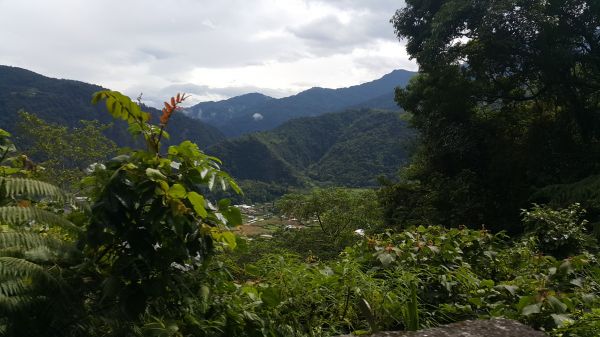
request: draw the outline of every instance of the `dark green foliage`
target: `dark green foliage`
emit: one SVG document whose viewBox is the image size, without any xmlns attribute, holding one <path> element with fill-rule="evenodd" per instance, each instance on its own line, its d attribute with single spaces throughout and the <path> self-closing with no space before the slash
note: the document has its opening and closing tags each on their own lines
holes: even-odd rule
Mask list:
<svg viewBox="0 0 600 337">
<path fill-rule="evenodd" d="M 402 70 L 397 70 L 374 81 L 346 88 L 336 89 L 312 88 L 296 95 L 280 99 L 271 99 L 255 94 L 240 96 L 226 101 L 201 103 L 191 108 L 191 113 L 196 116 L 200 115 L 201 119 L 217 127 L 228 136 L 234 136 L 255 131 L 262 131 L 272 129 L 292 119 L 301 117 L 316 116 L 330 112 L 334 112 L 353 107 L 368 108 L 390 108 L 397 111 L 398 109 L 393 102 L 391 94 L 396 86 L 405 86 L 414 73 Z M 254 114 L 260 114 L 262 118 L 254 118 Z"/>
<path fill-rule="evenodd" d="M 399 115 L 390 112 L 378 111 L 373 111 L 359 117 L 346 127 L 335 143 L 319 161 L 310 167 L 309 176 L 317 181 L 331 183 L 338 186 L 375 186 L 377 177 L 381 176 L 388 177 L 394 176 L 399 168 L 407 164 L 410 147 L 414 137 L 414 132 L 406 128 Z"/>
<path fill-rule="evenodd" d="M 78 327 L 70 326 L 74 314 L 81 309 L 78 290 L 73 288 L 72 283 L 76 278 L 72 269 L 80 260 L 80 256 L 75 248 L 75 242 L 81 233 L 81 228 L 57 213 L 67 208 L 72 210 L 72 205 L 65 205 L 65 194 L 55 186 L 24 177 L 29 172 L 23 167 L 18 167 L 19 162 L 11 160 L 11 156 L 16 155 L 16 149 L 10 145 L 9 134 L 0 128 L 0 145 L 9 150 L 0 160 L 0 230 L 0 336 L 70 336 Z"/>
<path fill-rule="evenodd" d="M 397 91 L 397 100 L 405 110 L 412 114 L 412 122 L 421 135 L 422 144 L 408 178 L 422 183 L 428 203 L 437 211 L 434 218 L 451 225 L 465 224 L 475 226 L 484 223 L 492 228 L 519 231 L 517 209 L 528 207 L 532 195 L 537 189 L 550 185 L 572 183 L 599 172 L 598 160 L 600 152 L 599 134 L 600 70 L 598 66 L 600 39 L 597 33 L 600 14 L 600 8 L 596 2 L 583 0 L 565 1 L 414 1 L 407 1 L 407 7 L 398 11 L 392 20 L 398 36 L 408 40 L 407 51 L 419 62 L 421 73 L 408 87 Z"/>
<path fill-rule="evenodd" d="M 49 123 L 71 128 L 78 128 L 81 120 L 96 120 L 103 124 L 114 122 L 101 108 L 88 104 L 92 93 L 103 89 L 98 86 L 71 80 L 61 80 L 45 77 L 23 69 L 12 67 L 0 66 L 0 125 L 8 131 L 15 132 L 18 119 L 18 111 L 24 110 L 36 116 Z M 170 122 L 171 127 L 176 130 L 168 144 L 176 144 L 186 140 L 191 140 L 203 148 L 224 139 L 223 135 L 216 129 L 199 121 L 187 117 L 182 114 L 175 114 Z M 127 131 L 127 124 L 116 120 L 115 127 L 107 130 L 104 134 L 120 146 L 138 146 L 143 145 L 132 141 Z M 152 115 L 154 120 L 158 120 L 161 111 L 151 108 L 146 108 Z"/>
<path fill-rule="evenodd" d="M 452 229 L 448 230 L 433 226 L 415 228 L 396 234 L 382 236 L 366 241 L 351 251 L 353 259 L 383 271 L 397 268 L 414 274 L 419 281 L 419 300 L 422 319 L 426 325 L 453 321 L 476 317 L 499 316 L 519 319 L 537 327 L 553 328 L 581 310 L 588 310 L 598 305 L 598 297 L 594 294 L 598 288 L 597 278 L 598 262 L 591 254 L 586 253 L 564 260 L 536 254 L 533 237 L 527 236 L 513 243 L 505 242 L 502 234 L 493 235 L 483 230 Z"/>
<path fill-rule="evenodd" d="M 564 258 L 579 254 L 583 251 L 588 248 L 597 246 L 597 243 L 586 232 L 586 228 L 587 220 L 584 219 L 585 212 L 579 204 L 573 204 L 567 208 L 555 210 L 547 206 L 534 205 L 532 209 L 522 211 L 523 218 L 523 222 L 527 229 L 535 234 L 538 241 L 538 246 L 542 253 L 554 256 L 558 258 Z"/>
<path fill-rule="evenodd" d="M 598 335 L 598 331 L 600 331 L 600 309 L 596 308 L 589 312 L 582 312 L 578 318 L 576 322 L 570 321 L 566 321 L 564 326 L 552 332 L 551 336 L 556 337 L 594 337 Z"/>
<path fill-rule="evenodd" d="M 380 179 L 381 186 L 378 191 L 378 198 L 383 210 L 383 219 L 385 224 L 388 228 L 403 226 L 408 227 L 418 225 L 424 223 L 437 223 L 435 210 L 427 198 L 429 192 L 417 183 L 394 183 L 386 179 Z"/>
<path fill-rule="evenodd" d="M 336 258 L 323 262 L 310 255 L 301 259 L 297 257 L 283 254 L 276 248 L 276 255 L 269 254 L 269 241 L 250 241 L 239 249 L 249 249 L 250 255 L 236 253 L 238 258 L 230 268 L 241 284 L 242 294 L 227 298 L 229 305 L 252 302 L 254 306 L 252 312 L 258 314 L 252 321 L 270 332 L 286 327 L 290 328 L 288 335 L 307 335 L 328 336 L 352 332 L 357 333 L 381 330 L 408 330 L 468 319 L 496 317 L 509 317 L 549 331 L 558 326 L 566 325 L 591 330 L 595 319 L 593 314 L 581 315 L 599 305 L 600 267 L 594 255 L 584 251 L 567 259 L 559 259 L 538 253 L 539 248 L 535 232 L 512 241 L 502 233 L 494 235 L 485 230 L 449 229 L 438 226 L 418 226 L 401 232 L 376 235 L 363 239 Z M 255 256 L 260 252 L 266 255 L 261 259 Z M 569 328 L 557 330 L 568 334 Z"/>
<path fill-rule="evenodd" d="M 223 242 L 230 247 L 236 246 L 233 234 L 220 231 L 241 224 L 240 211 L 231 206 L 229 200 L 223 199 L 213 206 L 202 194 L 201 186 L 226 188 L 230 186 L 239 193 L 239 188 L 227 174 L 219 169 L 221 162 L 216 158 L 208 156 L 199 150 L 197 145 L 189 141 L 169 147 L 166 155 L 161 155 L 161 139 L 167 135 L 164 130 L 172 113 L 186 97 L 178 95 L 171 99 L 171 105 L 163 113 L 160 125 L 148 124 L 149 115 L 127 97 L 117 92 L 102 91 L 95 94 L 93 102 L 104 101 L 109 112 L 113 117 L 126 120 L 133 136 L 142 136 L 147 145 L 147 150 L 134 151 L 117 157 L 106 163 L 106 167 L 96 172 L 98 178 L 89 177 L 87 184 L 100 185 L 92 202 L 90 222 L 87 228 L 84 253 L 92 264 L 89 272 L 101 288 L 100 299 L 95 305 L 102 307 L 108 302 L 114 309 L 113 314 L 132 322 L 143 313 L 153 313 L 152 308 L 170 310 L 183 295 L 182 276 L 185 272 L 200 267 L 213 251 L 213 241 Z"/>
<path fill-rule="evenodd" d="M 363 233 L 371 233 L 382 228 L 381 209 L 374 190 L 357 190 L 341 188 L 327 188 L 325 189 L 315 189 L 307 193 L 294 193 L 285 195 L 275 203 L 279 213 L 300 223 L 302 228 L 284 228 L 273 234 L 273 246 L 282 248 L 306 258 L 316 258 L 325 260 L 337 257 L 342 250 L 360 239 L 360 235 L 354 231 L 360 229 Z"/>
<path fill-rule="evenodd" d="M 271 150 L 278 154 L 281 158 L 300 171 L 305 170 L 310 166 L 318 161 L 328 152 L 330 148 L 336 144 L 347 128 L 356 120 L 362 116 L 371 114 L 367 109 L 362 110 L 349 110 L 338 113 L 332 113 L 324 114 L 318 117 L 307 117 L 295 119 L 287 122 L 274 130 L 257 134 L 261 140 L 267 144 Z"/>
<path fill-rule="evenodd" d="M 554 207 L 566 207 L 571 204 L 580 202 L 582 207 L 587 211 L 587 216 L 596 238 L 600 238 L 600 175 L 592 175 L 574 183 L 566 184 L 559 184 L 547 186 L 535 192 L 532 197 L 532 201 L 539 203 L 546 203 Z"/>
</svg>

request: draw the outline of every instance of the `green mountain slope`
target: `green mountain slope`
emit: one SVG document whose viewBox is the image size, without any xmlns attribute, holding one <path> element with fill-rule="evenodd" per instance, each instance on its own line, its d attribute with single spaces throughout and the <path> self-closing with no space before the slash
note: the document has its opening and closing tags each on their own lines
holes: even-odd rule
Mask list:
<svg viewBox="0 0 600 337">
<path fill-rule="evenodd" d="M 303 171 L 318 161 L 335 145 L 347 126 L 367 112 L 356 110 L 350 110 L 343 113 L 335 113 L 325 114 L 318 117 L 305 117 L 292 120 L 271 131 L 256 134 L 272 151 L 296 169 Z"/>
<path fill-rule="evenodd" d="M 401 118 L 401 112 L 360 109 L 326 114 L 316 117 L 308 117 L 292 120 L 271 131 L 255 133 L 224 141 L 208 148 L 207 152 L 223 159 L 225 169 L 238 179 L 295 186 L 332 184 L 355 187 L 376 186 L 376 176 L 382 175 L 391 176 L 407 161 L 409 144 L 414 137 L 412 132 Z"/>
<path fill-rule="evenodd" d="M 386 111 L 372 111 L 354 120 L 352 124 L 344 128 L 342 133 L 335 143 L 320 159 L 317 163 L 310 165 L 309 176 L 318 181 L 331 182 L 336 185 L 351 186 L 374 186 L 376 182 L 376 177 L 381 175 L 389 177 L 394 176 L 400 167 L 404 166 L 408 161 L 407 153 L 414 137 L 414 133 L 407 129 L 397 113 Z"/>
<path fill-rule="evenodd" d="M 226 125 L 230 120 L 244 115 L 247 110 L 254 108 L 274 99 L 274 98 L 258 93 L 250 93 L 219 101 L 214 101 L 202 102 L 184 110 L 190 117 L 202 120 L 203 122 L 222 127 Z"/>
<path fill-rule="evenodd" d="M 285 185 L 298 185 L 302 184 L 302 179 L 299 171 L 283 159 L 274 151 L 270 147 L 263 139 L 263 135 L 256 135 L 252 134 L 243 136 L 239 138 L 225 141 L 208 148 L 207 153 L 218 156 L 223 161 L 225 170 L 231 174 L 237 179 L 242 180 L 251 180 L 260 181 Z"/>
<path fill-rule="evenodd" d="M 49 122 L 56 123 L 72 127 L 77 126 L 80 120 L 98 120 L 104 123 L 110 123 L 114 120 L 108 115 L 102 105 L 94 106 L 90 104 L 92 93 L 104 89 L 99 86 L 77 81 L 49 78 L 24 69 L 0 65 L 0 123 L 1 127 L 14 132 L 17 119 L 17 112 L 22 109 L 36 115 Z M 188 117 L 182 114 L 174 114 L 170 122 L 168 129 L 171 135 L 171 142 L 176 143 L 186 139 L 196 142 L 201 146 L 206 147 L 225 138 L 217 129 L 202 122 Z M 131 138 L 126 132 L 126 123 L 117 120 L 114 127 L 107 131 L 109 137 L 116 141 L 119 146 L 132 146 Z M 147 107 L 144 109 L 158 118 L 160 111 Z"/>
</svg>

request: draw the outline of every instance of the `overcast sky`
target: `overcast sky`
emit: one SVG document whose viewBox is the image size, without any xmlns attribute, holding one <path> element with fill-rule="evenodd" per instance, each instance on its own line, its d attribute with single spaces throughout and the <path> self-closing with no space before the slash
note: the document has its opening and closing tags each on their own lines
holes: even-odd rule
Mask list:
<svg viewBox="0 0 600 337">
<path fill-rule="evenodd" d="M 50 77 L 74 79 L 97 84 L 135 96 L 143 91 L 146 102 L 153 105 L 179 91 L 192 93 L 195 101 L 216 100 L 250 92 L 259 92 L 276 97 L 288 96 L 314 86 L 338 88 L 373 80 L 395 69 L 417 70 L 415 63 L 410 61 L 402 44 L 395 36 L 389 20 L 397 9 L 403 6 L 403 0 L 113 0 L 0 0 L 0 64 L 23 67 Z"/>
</svg>

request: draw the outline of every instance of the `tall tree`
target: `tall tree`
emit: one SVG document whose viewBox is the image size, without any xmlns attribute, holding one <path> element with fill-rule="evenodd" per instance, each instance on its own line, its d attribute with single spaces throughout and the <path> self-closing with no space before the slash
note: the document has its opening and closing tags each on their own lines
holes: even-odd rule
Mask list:
<svg viewBox="0 0 600 337">
<path fill-rule="evenodd" d="M 452 224 L 490 224 L 498 228 L 518 221 L 518 209 L 527 206 L 533 191 L 549 184 L 573 182 L 599 171 L 600 143 L 600 2 L 584 0 L 487 0 L 479 1 L 457 0 L 407 0 L 405 8 L 398 11 L 392 19 L 397 35 L 407 41 L 407 51 L 419 64 L 422 73 L 405 89 L 399 89 L 396 96 L 398 103 L 413 115 L 412 124 L 420 131 L 423 142 L 409 177 L 422 182 L 431 191 L 427 196 L 438 212 L 434 220 Z"/>
<path fill-rule="evenodd" d="M 90 121 L 82 120 L 80 127 L 72 128 L 47 122 L 33 114 L 20 111 L 18 125 L 20 146 L 25 153 L 33 158 L 41 167 L 35 174 L 40 179 L 51 182 L 64 188 L 72 188 L 85 174 L 84 170 L 91 164 L 104 161 L 116 153 L 116 143 L 102 134 L 111 125 L 104 125 L 96 121 Z"/>
</svg>

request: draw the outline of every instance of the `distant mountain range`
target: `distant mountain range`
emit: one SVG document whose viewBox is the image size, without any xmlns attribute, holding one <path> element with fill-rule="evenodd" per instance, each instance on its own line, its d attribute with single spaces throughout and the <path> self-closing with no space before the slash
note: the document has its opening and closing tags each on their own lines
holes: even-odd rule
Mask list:
<svg viewBox="0 0 600 337">
<path fill-rule="evenodd" d="M 393 101 L 395 87 L 405 85 L 414 73 L 398 70 L 372 82 L 341 89 L 312 88 L 293 96 L 277 99 L 256 93 L 247 94 L 218 102 L 204 102 L 187 109 L 186 114 L 174 114 L 168 128 L 172 144 L 188 139 L 224 161 L 223 168 L 242 183 L 250 192 L 260 190 L 259 197 L 284 193 L 289 188 L 329 185 L 361 187 L 376 186 L 376 176 L 392 176 L 407 162 L 408 150 L 414 137 L 413 131 L 408 128 L 399 109 Z M 124 121 L 114 121 L 102 105 L 94 106 L 90 103 L 92 94 L 103 87 L 77 81 L 49 78 L 24 69 L 0 65 L 0 127 L 15 132 L 18 113 L 20 109 L 33 113 L 46 121 L 72 127 L 78 126 L 79 120 L 95 120 L 116 125 L 106 133 L 121 146 L 135 146 L 127 132 Z M 157 109 L 143 107 L 157 118 L 160 113 Z"/>
<path fill-rule="evenodd" d="M 397 86 L 405 86 L 416 73 L 403 70 L 396 70 L 379 79 L 366 83 L 345 88 L 335 89 L 330 89 L 315 87 L 292 96 L 279 99 L 272 98 L 258 93 L 248 94 L 217 102 L 206 102 L 200 103 L 186 110 L 188 115 L 216 127 L 228 137 L 236 136 L 256 131 L 270 130 L 294 118 L 316 116 L 330 112 L 335 112 L 350 108 L 371 108 L 395 110 L 400 110 L 394 101 L 394 91 Z"/>
<path fill-rule="evenodd" d="M 126 122 L 113 120 L 102 103 L 94 107 L 91 103 L 91 97 L 94 92 L 105 89 L 99 86 L 77 81 L 49 78 L 24 69 L 0 65 L 0 127 L 11 132 L 15 131 L 18 113 L 21 109 L 35 114 L 46 121 L 72 127 L 77 127 L 80 120 L 98 120 L 104 123 L 114 123 L 115 127 L 108 130 L 107 135 L 121 146 L 130 146 L 135 145 L 128 134 Z M 190 118 L 182 114 L 174 114 L 168 128 L 171 134 L 171 143 L 178 143 L 186 139 L 190 139 L 204 148 L 225 139 L 223 134 L 215 128 L 199 120 Z M 157 120 L 161 112 L 156 109 L 144 107 L 145 111 L 151 112 Z"/>
</svg>

